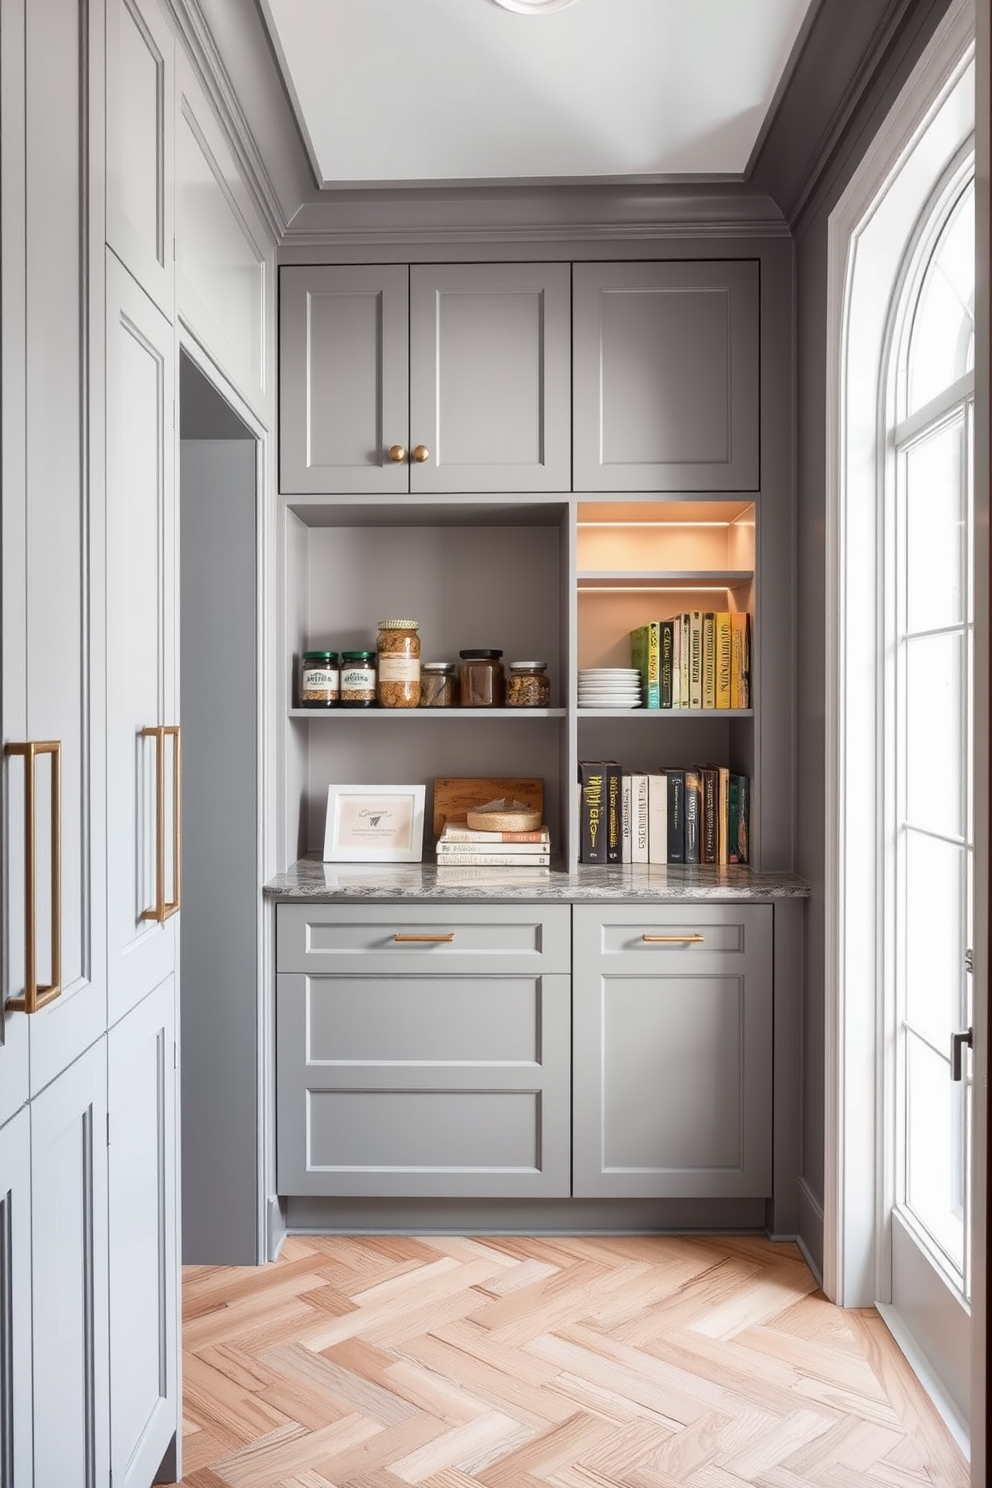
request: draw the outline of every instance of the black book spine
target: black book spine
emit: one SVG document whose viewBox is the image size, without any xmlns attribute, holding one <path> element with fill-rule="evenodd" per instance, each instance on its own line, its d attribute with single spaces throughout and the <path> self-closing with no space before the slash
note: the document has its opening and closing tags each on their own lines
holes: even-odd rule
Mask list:
<svg viewBox="0 0 992 1488">
<path fill-rule="evenodd" d="M 686 769 L 684 791 L 685 850 L 685 861 L 687 865 L 699 865 L 701 856 L 701 785 L 699 771 Z"/>
<path fill-rule="evenodd" d="M 660 657 L 660 667 L 659 688 L 660 692 L 659 707 L 665 709 L 671 709 L 673 705 L 673 670 L 674 636 L 673 622 L 669 620 L 660 622 L 660 637 L 659 641 Z"/>
<path fill-rule="evenodd" d="M 580 789 L 580 862 L 592 864 L 607 862 L 607 797 L 605 779 L 606 766 L 601 762 L 579 761 Z"/>
<path fill-rule="evenodd" d="M 703 796 L 701 861 L 705 864 L 717 864 L 719 857 L 719 775 L 717 769 L 705 768 L 701 771 Z"/>
<path fill-rule="evenodd" d="M 668 863 L 679 864 L 685 862 L 685 826 L 684 815 L 685 793 L 685 770 L 666 770 L 668 786 Z"/>
<path fill-rule="evenodd" d="M 606 763 L 607 835 L 607 849 L 606 860 L 610 863 L 620 863 L 622 859 L 622 772 L 619 764 L 611 761 Z"/>
</svg>

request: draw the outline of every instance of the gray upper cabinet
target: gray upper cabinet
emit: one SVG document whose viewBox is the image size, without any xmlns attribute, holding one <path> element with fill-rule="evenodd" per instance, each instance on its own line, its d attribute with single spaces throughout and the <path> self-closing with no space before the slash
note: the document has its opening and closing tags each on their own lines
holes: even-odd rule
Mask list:
<svg viewBox="0 0 992 1488">
<path fill-rule="evenodd" d="M 759 402 L 758 263 L 747 261 L 592 263 L 574 265 L 573 482 L 576 491 L 751 491 L 759 486 L 758 406 Z"/>
<path fill-rule="evenodd" d="M 371 494 L 567 491 L 570 484 L 570 266 L 566 264 L 446 265 L 282 268 L 280 322 L 281 489 L 286 493 Z"/>
<path fill-rule="evenodd" d="M 583 1197 L 730 1198 L 766 1197 L 772 1192 L 772 906 L 637 905 L 576 905 L 573 912 L 573 1194 Z"/>
</svg>

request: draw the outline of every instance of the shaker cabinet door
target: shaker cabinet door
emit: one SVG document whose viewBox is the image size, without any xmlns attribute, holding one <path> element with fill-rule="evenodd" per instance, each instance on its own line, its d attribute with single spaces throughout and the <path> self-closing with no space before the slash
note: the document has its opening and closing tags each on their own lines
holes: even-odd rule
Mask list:
<svg viewBox="0 0 992 1488">
<path fill-rule="evenodd" d="M 578 491 L 716 491 L 757 489 L 759 385 L 758 266 L 755 261 L 665 262 L 574 265 L 573 336 L 574 489 Z"/>
<path fill-rule="evenodd" d="M 107 258 L 107 566 L 106 579 L 107 673 L 107 838 L 109 1023 L 113 1023 L 169 975 L 175 966 L 176 920 L 168 910 L 181 896 L 176 867 L 179 826 L 175 771 L 177 735 L 148 732 L 177 725 L 176 505 L 174 479 L 175 350 L 173 329 L 110 254 Z"/>
<path fill-rule="evenodd" d="M 580 1197 L 638 1197 L 733 1198 L 766 1197 L 772 1192 L 772 908 L 768 906 L 690 906 L 574 906 L 573 932 L 573 1072 L 574 1102 L 573 1193 Z"/>
<path fill-rule="evenodd" d="M 364 267 L 283 267 L 280 278 L 280 488 L 285 493 L 407 494 L 408 488 L 408 267 L 381 265 Z M 389 451 L 395 445 L 403 448 L 403 459 L 392 460 Z"/>
<path fill-rule="evenodd" d="M 111 1464 L 114 1484 L 126 1488 L 147 1488 L 170 1446 L 178 1426 L 179 1268 L 177 1249 L 175 980 L 172 976 L 128 1014 L 108 1035 L 108 1095 L 110 1140 L 108 1151 L 110 1294 Z"/>
<path fill-rule="evenodd" d="M 34 1483 L 40 1486 L 108 1483 L 107 1272 L 107 1226 L 106 1043 L 103 1038 L 31 1102 L 32 1280 L 33 1343 Z"/>
<path fill-rule="evenodd" d="M 569 264 L 472 264 L 412 266 L 410 288 L 410 488 L 412 492 L 562 492 L 570 486 L 570 331 L 569 302 L 570 268 Z"/>
<path fill-rule="evenodd" d="M 7 1485 L 35 1482 L 32 1472 L 32 1414 L 30 1140 L 29 1112 L 26 1108 L 5 1125 L 0 1125 L 0 1421 L 4 1430 L 0 1440 L 0 1483 Z"/>
</svg>

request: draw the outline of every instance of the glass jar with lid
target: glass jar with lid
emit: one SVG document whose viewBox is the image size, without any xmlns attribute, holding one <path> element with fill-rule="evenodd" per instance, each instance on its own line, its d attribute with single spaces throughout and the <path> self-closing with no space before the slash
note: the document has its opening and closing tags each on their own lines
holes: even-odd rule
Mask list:
<svg viewBox="0 0 992 1488">
<path fill-rule="evenodd" d="M 429 661 L 421 664 L 421 686 L 420 707 L 454 707 L 458 701 L 457 663 L 449 661 Z"/>
<path fill-rule="evenodd" d="M 522 661 L 509 662 L 506 684 L 506 707 L 548 708 L 550 704 L 550 680 L 547 676 L 547 663 L 543 661 Z"/>
<path fill-rule="evenodd" d="M 390 708 L 416 708 L 420 701 L 421 683 L 419 623 L 405 618 L 378 621 L 377 655 L 378 675 L 377 696 L 380 706 Z"/>
<path fill-rule="evenodd" d="M 462 707 L 486 708 L 502 706 L 504 701 L 504 671 L 502 661 L 502 649 L 480 649 L 460 650 L 461 665 L 459 680 L 459 700 Z"/>
<path fill-rule="evenodd" d="M 314 651 L 303 652 L 300 662 L 299 677 L 299 704 L 305 708 L 324 708 L 337 705 L 340 697 L 340 677 L 338 653 L 331 651 Z"/>
<path fill-rule="evenodd" d="M 340 706 L 347 708 L 365 708 L 374 706 L 376 699 L 376 652 L 367 650 L 341 652 L 341 681 Z"/>
</svg>

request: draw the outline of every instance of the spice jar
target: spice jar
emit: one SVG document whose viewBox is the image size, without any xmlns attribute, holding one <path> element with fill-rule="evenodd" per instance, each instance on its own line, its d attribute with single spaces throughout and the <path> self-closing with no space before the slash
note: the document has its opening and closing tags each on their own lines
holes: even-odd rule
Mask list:
<svg viewBox="0 0 992 1488">
<path fill-rule="evenodd" d="M 550 704 L 550 681 L 546 674 L 547 663 L 543 661 L 515 661 L 509 663 L 506 685 L 506 707 L 519 707 L 547 708 Z"/>
<path fill-rule="evenodd" d="M 338 653 L 330 651 L 308 651 L 303 653 L 300 664 L 299 699 L 301 708 L 323 708 L 337 705 L 340 694 L 340 678 Z"/>
<path fill-rule="evenodd" d="M 497 707 L 502 705 L 504 700 L 504 671 L 501 659 L 503 651 L 494 649 L 469 649 L 458 652 L 462 662 L 459 681 L 459 700 L 462 707 Z"/>
<path fill-rule="evenodd" d="M 415 620 L 391 620 L 378 621 L 377 651 L 378 655 L 378 678 L 377 695 L 380 706 L 392 708 L 413 708 L 418 706 L 420 699 L 420 654 L 419 625 Z"/>
<path fill-rule="evenodd" d="M 458 699 L 457 676 L 457 663 L 444 661 L 422 662 L 421 671 L 421 686 L 420 707 L 450 707 L 456 705 Z"/>
<path fill-rule="evenodd" d="M 376 700 L 376 689 L 375 652 L 366 650 L 356 651 L 344 651 L 341 655 L 340 706 L 348 708 L 366 708 L 374 705 Z"/>
</svg>

